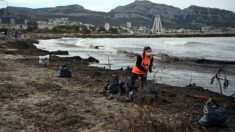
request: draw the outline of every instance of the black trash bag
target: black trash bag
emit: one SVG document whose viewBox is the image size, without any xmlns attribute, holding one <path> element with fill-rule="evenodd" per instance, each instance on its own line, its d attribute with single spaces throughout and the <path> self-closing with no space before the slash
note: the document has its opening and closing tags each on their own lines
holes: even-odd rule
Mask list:
<svg viewBox="0 0 235 132">
<path fill-rule="evenodd" d="M 111 81 L 113 82 L 108 82 L 108 83 L 104 88 L 104 92 L 115 94 L 120 93 L 120 95 L 121 95 L 125 94 L 124 83 L 123 81 L 119 80 L 119 77 L 118 76 L 114 76 L 113 80 Z"/>
<path fill-rule="evenodd" d="M 140 100 L 141 102 L 139 103 L 146 104 L 152 104 L 157 101 L 159 92 L 159 88 L 156 83 L 153 82 L 155 81 L 150 81 L 146 82 L 142 90 L 140 98 L 142 100 Z"/>
<path fill-rule="evenodd" d="M 204 114 L 199 121 L 199 125 L 200 124 L 207 127 L 226 127 L 227 125 L 228 112 L 224 109 L 218 106 L 214 100 L 212 99 L 208 99 L 204 106 L 203 110 Z"/>
<path fill-rule="evenodd" d="M 59 77 L 68 78 L 72 77 L 72 73 L 70 69 L 67 65 L 63 65 L 63 67 L 62 65 L 59 71 Z"/>
<path fill-rule="evenodd" d="M 152 82 L 154 81 L 148 81 L 150 82 L 146 82 L 143 88 L 143 94 L 153 94 L 157 96 L 158 96 L 159 92 L 159 88 L 156 83 Z"/>
<path fill-rule="evenodd" d="M 153 81 L 146 81 L 146 82 L 142 89 L 141 90 L 137 88 L 139 87 L 134 87 L 132 91 L 128 91 L 127 94 L 128 92 L 127 97 L 131 100 L 129 101 L 133 101 L 135 97 L 136 98 L 138 95 L 141 99 L 143 103 L 147 94 L 148 95 L 152 94 L 153 100 L 157 100 L 159 92 L 159 88 L 155 82 Z M 130 78 L 128 78 L 128 82 L 129 82 L 130 82 Z M 128 83 L 128 87 L 130 87 L 129 84 L 130 83 Z"/>
</svg>

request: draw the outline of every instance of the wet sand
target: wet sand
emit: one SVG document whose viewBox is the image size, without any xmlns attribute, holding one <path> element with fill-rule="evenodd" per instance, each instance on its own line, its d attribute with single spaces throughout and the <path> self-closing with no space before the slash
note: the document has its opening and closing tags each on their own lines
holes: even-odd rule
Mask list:
<svg viewBox="0 0 235 132">
<path fill-rule="evenodd" d="M 104 95 L 100 93 L 108 80 L 112 80 L 112 74 L 118 74 L 125 82 L 130 73 L 128 70 L 108 70 L 100 68 L 89 67 L 86 62 L 80 59 L 51 57 L 49 66 L 45 67 L 38 65 L 38 55 L 46 55 L 48 52 L 36 49 L 32 44 L 33 40 L 23 40 L 25 41 L 0 42 L 0 121 L 0 131 L 14 132 L 17 131 L 105 131 L 170 131 L 189 131 L 195 132 L 206 131 L 213 132 L 234 131 L 235 127 L 235 99 L 223 96 L 195 86 L 178 87 L 159 84 L 160 90 L 158 101 L 152 101 L 150 94 L 144 105 L 138 104 L 138 98 L 134 103 L 126 101 L 125 97 L 117 95 Z M 229 128 L 207 128 L 200 126 L 197 122 L 203 114 L 202 112 L 203 106 L 206 100 L 192 97 L 196 95 L 201 96 L 211 97 L 217 101 L 222 107 L 226 108 L 231 112 L 228 120 Z M 67 63 L 72 69 L 73 77 L 68 79 L 58 77 L 58 70 L 61 65 Z"/>
</svg>

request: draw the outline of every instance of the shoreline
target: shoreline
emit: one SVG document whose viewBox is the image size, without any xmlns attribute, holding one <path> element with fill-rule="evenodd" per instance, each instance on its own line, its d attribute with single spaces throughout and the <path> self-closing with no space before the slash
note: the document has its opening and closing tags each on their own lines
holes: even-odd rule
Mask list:
<svg viewBox="0 0 235 132">
<path fill-rule="evenodd" d="M 183 37 L 235 37 L 235 33 L 190 33 L 175 33 L 151 34 L 114 34 L 89 34 L 71 33 L 59 33 L 61 34 L 53 33 L 29 33 L 31 34 L 26 34 L 26 36 L 36 39 L 54 39 L 64 37 L 69 37 L 76 38 L 74 37 L 83 38 L 151 38 L 172 37 L 182 38 Z"/>
<path fill-rule="evenodd" d="M 210 85 L 211 79 L 222 65 L 224 66 L 223 70 L 226 75 L 227 78 L 231 79 L 229 87 L 227 90 L 222 90 L 224 91 L 224 95 L 228 96 L 232 95 L 234 90 L 233 87 L 234 85 L 232 81 L 234 79 L 235 71 L 234 67 L 232 66 L 235 66 L 235 61 L 226 61 L 226 59 L 215 59 L 217 60 L 209 59 L 197 58 L 189 57 L 169 56 L 168 54 L 160 53 L 156 55 L 156 67 L 157 69 L 161 69 L 162 73 L 157 77 L 158 82 L 160 80 L 161 83 L 164 83 L 175 86 L 185 86 L 189 84 L 190 77 L 195 84 L 206 89 L 208 89 L 215 92 L 220 92 L 216 84 L 212 85 Z M 136 55 L 132 52 L 125 51 L 119 50 L 117 55 L 119 54 L 119 53 L 124 55 L 125 57 L 127 56 L 130 61 L 134 60 L 135 56 Z M 115 69 L 127 69 L 125 68 L 132 65 L 127 62 L 122 64 L 121 63 L 122 67 L 117 65 L 120 65 L 114 63 L 116 62 L 112 60 L 112 68 Z M 63 41 L 70 42 L 66 39 L 59 39 L 57 40 L 52 40 L 54 44 L 59 43 L 58 47 L 59 46 L 61 46 L 62 50 L 67 51 L 71 51 L 62 46 Z M 97 54 L 97 59 L 98 57 L 100 61 L 101 59 L 102 64 L 94 64 L 91 66 L 100 67 L 104 67 L 108 68 L 108 62 L 105 63 L 99 56 L 101 54 Z M 180 74 L 183 76 L 181 80 L 176 78 L 172 78 L 173 76 L 177 76 L 176 72 L 181 71 L 185 71 L 186 69 L 186 72 Z M 40 49 L 47 49 L 47 40 L 45 40 L 45 43 L 42 39 L 42 48 L 39 44 Z M 163 74 L 162 75 L 163 71 L 167 72 L 172 75 Z M 81 55 L 77 52 L 76 54 L 72 54 L 71 56 Z M 102 43 L 96 44 L 93 45 L 102 45 Z M 50 51 L 53 50 L 53 46 L 52 48 L 51 46 Z M 93 58 L 96 54 L 92 54 Z M 226 40 L 229 39 L 230 41 L 230 38 L 225 38 Z M 122 41 L 122 38 L 117 40 Z M 113 60 L 117 57 L 118 59 L 119 57 L 117 56 L 113 59 Z M 148 76 L 151 78 L 152 74 Z M 125 40 L 127 39 L 123 39 L 123 41 Z M 129 40 L 128 38 L 127 41 Z M 72 43 L 71 46 L 73 45 Z M 98 47 L 97 50 L 99 49 Z M 91 53 L 86 53 L 89 54 Z M 191 76 L 190 75 L 191 72 Z"/>
<path fill-rule="evenodd" d="M 88 66 L 81 58 L 62 58 L 51 56 L 49 66 L 43 67 L 38 64 L 38 56 L 48 54 L 48 52 L 37 49 L 33 44 L 37 39 L 31 40 L 25 40 L 0 43 L 0 70 L 2 74 L 0 75 L 1 85 L 0 120 L 0 128 L 6 131 L 50 131 L 54 130 L 61 131 L 71 131 L 75 130 L 84 131 L 107 131 L 111 130 L 122 131 L 138 130 L 139 126 L 146 130 L 151 130 L 147 120 L 147 125 L 142 125 L 141 123 L 131 124 L 128 119 L 138 120 L 137 116 L 139 107 L 136 103 L 121 102 L 118 95 L 101 95 L 100 93 L 108 80 L 112 80 L 112 75 L 116 74 L 126 81 L 130 73 L 128 70 L 110 70 Z M 197 123 L 202 114 L 203 106 L 206 100 L 195 98 L 196 96 L 210 97 L 214 99 L 223 107 L 234 110 L 235 106 L 234 98 L 223 96 L 196 86 L 179 87 L 162 84 L 158 84 L 160 92 L 158 101 L 142 107 L 147 107 L 155 112 L 158 120 L 162 122 L 158 127 L 158 131 L 181 131 L 185 130 L 214 132 L 215 131 L 229 132 L 235 130 L 235 114 L 233 110 L 230 114 L 229 121 L 229 128 L 206 128 L 201 126 Z M 70 79 L 58 78 L 58 68 L 64 64 L 68 64 L 71 68 L 74 76 Z"/>
<path fill-rule="evenodd" d="M 21 49 L 25 48 L 25 47 L 30 49 L 24 51 L 23 50 L 23 55 L 29 56 L 32 55 L 34 56 L 49 55 L 51 56 L 52 60 L 68 62 L 71 63 L 76 62 L 85 66 L 99 70 L 104 70 L 108 72 L 108 71 L 117 72 L 123 71 L 125 73 L 129 73 L 130 75 L 129 67 L 125 68 L 121 67 L 120 69 L 106 69 L 102 67 L 90 66 L 90 63 L 99 63 L 99 60 L 91 56 L 92 57 L 86 58 L 81 58 L 80 56 L 60 57 L 56 55 L 62 55 L 64 55 L 59 53 L 69 52 L 68 51 L 51 51 L 51 52 L 41 49 L 39 49 L 34 45 L 36 42 L 37 44 L 39 39 L 27 39 L 25 40 L 9 41 L 11 44 L 17 46 L 13 48 Z M 195 67 L 199 66 L 200 67 L 212 67 L 212 64 L 214 68 L 220 68 L 222 63 L 223 65 L 221 66 L 229 66 L 230 68 L 234 66 L 234 62 L 232 61 L 218 61 L 202 59 L 195 61 L 192 58 L 192 63 L 188 63 L 186 57 L 186 62 L 183 58 L 183 60 L 178 59 L 173 56 L 174 57 L 170 57 L 166 60 L 162 60 L 161 62 L 162 64 L 167 63 L 169 64 L 167 65 L 180 65 L 184 67 L 186 64 L 186 66 L 193 65 L 193 64 L 194 63 Z M 206 91 L 213 92 L 211 93 L 219 94 L 219 92 L 215 92 L 201 86 L 195 86 L 199 88 L 199 89 L 203 89 Z M 22 51 L 18 52 L 7 51 L 6 53 L 9 54 L 21 54 L 22 52 Z M 163 83 L 159 85 L 166 85 L 172 87 L 187 87 L 187 85 L 183 86 L 176 86 L 168 84 L 163 84 Z M 30 41 L 25 45 L 24 46 L 24 41 Z M 16 42 L 18 41 L 20 45 L 16 45 Z M 230 97 L 232 97 L 228 95 L 224 95 L 222 96 Z M 227 69 L 223 69 L 226 71 L 227 71 Z M 68 63 L 64 63 L 62 64 L 66 64 Z"/>
<path fill-rule="evenodd" d="M 56 55 L 64 55 L 59 53 L 67 52 L 66 53 L 69 51 L 52 51 L 50 52 L 42 49 L 38 49 L 35 45 L 32 44 L 38 43 L 38 40 L 40 39 L 27 39 L 25 40 L 19 40 L 19 42 L 29 41 L 29 43 L 27 45 L 23 45 L 23 47 L 19 46 L 16 47 L 19 48 L 24 48 L 24 46 L 27 46 L 25 47 L 30 49 L 28 50 L 26 50 L 26 56 L 28 56 L 30 54 L 28 52 L 33 51 L 33 54 L 30 55 L 49 55 L 52 56 L 52 59 L 66 62 L 73 63 L 74 61 L 89 67 L 99 70 L 105 70 L 114 72 L 118 72 L 123 71 L 124 73 L 128 72 L 130 75 L 130 71 L 128 71 L 129 67 L 124 68 L 122 67 L 119 69 L 105 69 L 102 67 L 90 66 L 90 63 L 100 63 L 98 62 L 100 61 L 92 56 L 88 58 L 81 58 L 80 56 L 60 57 Z M 191 59 L 187 58 L 184 59 L 182 57 L 181 59 L 173 57 L 175 56 L 170 56 L 167 60 L 165 56 L 164 56 L 162 61 L 161 62 L 162 64 L 167 63 L 168 63 L 168 65 L 179 65 L 183 67 L 186 66 L 194 65 L 196 67 L 211 67 L 220 69 L 221 65 L 230 67 L 230 68 L 234 66 L 234 62 L 232 61 L 222 61 L 208 60 L 204 59 L 194 60 L 194 58 L 192 58 L 192 62 L 188 63 L 187 61 Z M 201 86 L 195 86 L 197 87 L 213 93 L 219 94 L 219 89 L 218 92 L 215 92 Z M 172 87 L 187 87 L 187 85 L 180 85 L 176 86 L 168 84 L 160 84 L 162 85 L 166 85 Z M 11 42 L 14 46 L 15 41 L 11 41 Z M 223 96 L 230 97 L 230 95 L 224 95 L 223 93 Z M 226 71 L 229 69 L 223 69 Z M 57 53 L 57 54 L 54 53 L 58 52 Z M 24 43 L 19 43 L 22 44 Z"/>
</svg>

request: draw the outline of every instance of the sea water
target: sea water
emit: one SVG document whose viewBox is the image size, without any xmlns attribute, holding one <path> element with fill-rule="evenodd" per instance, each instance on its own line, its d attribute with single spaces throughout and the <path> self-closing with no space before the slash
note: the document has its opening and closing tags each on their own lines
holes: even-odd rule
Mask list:
<svg viewBox="0 0 235 132">
<path fill-rule="evenodd" d="M 79 56 L 83 58 L 94 57 L 101 62 L 97 64 L 91 64 L 91 66 L 109 68 L 110 63 L 112 69 L 117 69 L 129 67 L 132 67 L 136 59 L 135 54 L 141 54 L 144 47 L 149 46 L 153 49 L 153 53 L 155 56 L 155 62 L 154 73 L 156 73 L 156 78 L 157 82 L 180 86 L 185 86 L 190 83 L 194 83 L 198 86 L 201 86 L 212 91 L 219 92 L 219 86 L 217 81 L 212 86 L 210 83 L 212 78 L 222 64 L 206 64 L 206 65 L 190 62 L 186 65 L 162 62 L 160 56 L 162 54 L 182 60 L 186 58 L 189 60 L 191 59 L 195 61 L 204 59 L 205 60 L 210 60 L 214 62 L 231 62 L 231 64 L 225 64 L 225 72 L 226 76 L 230 83 L 229 87 L 222 92 L 228 96 L 235 92 L 235 37 L 199 37 L 195 38 L 65 38 L 57 39 L 41 40 L 36 45 L 38 48 L 50 51 L 65 50 L 69 52 L 69 56 Z M 148 79 L 152 79 L 154 74 L 149 74 Z"/>
</svg>

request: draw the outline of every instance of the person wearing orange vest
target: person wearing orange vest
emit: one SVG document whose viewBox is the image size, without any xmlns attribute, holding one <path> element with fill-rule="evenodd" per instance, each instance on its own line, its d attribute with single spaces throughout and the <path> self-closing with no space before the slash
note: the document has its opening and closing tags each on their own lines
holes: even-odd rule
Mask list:
<svg viewBox="0 0 235 132">
<path fill-rule="evenodd" d="M 136 79 L 140 76 L 141 78 L 141 87 L 143 90 L 143 87 L 147 79 L 147 73 L 150 72 L 151 74 L 152 70 L 153 62 L 153 58 L 151 54 L 152 53 L 152 49 L 149 47 L 145 47 L 143 51 L 142 55 L 138 55 L 137 58 L 135 65 L 134 65 L 132 70 L 132 74 L 130 78 L 128 86 L 129 88 L 129 97 L 134 95 L 135 94 L 135 90 L 134 87 Z"/>
</svg>

